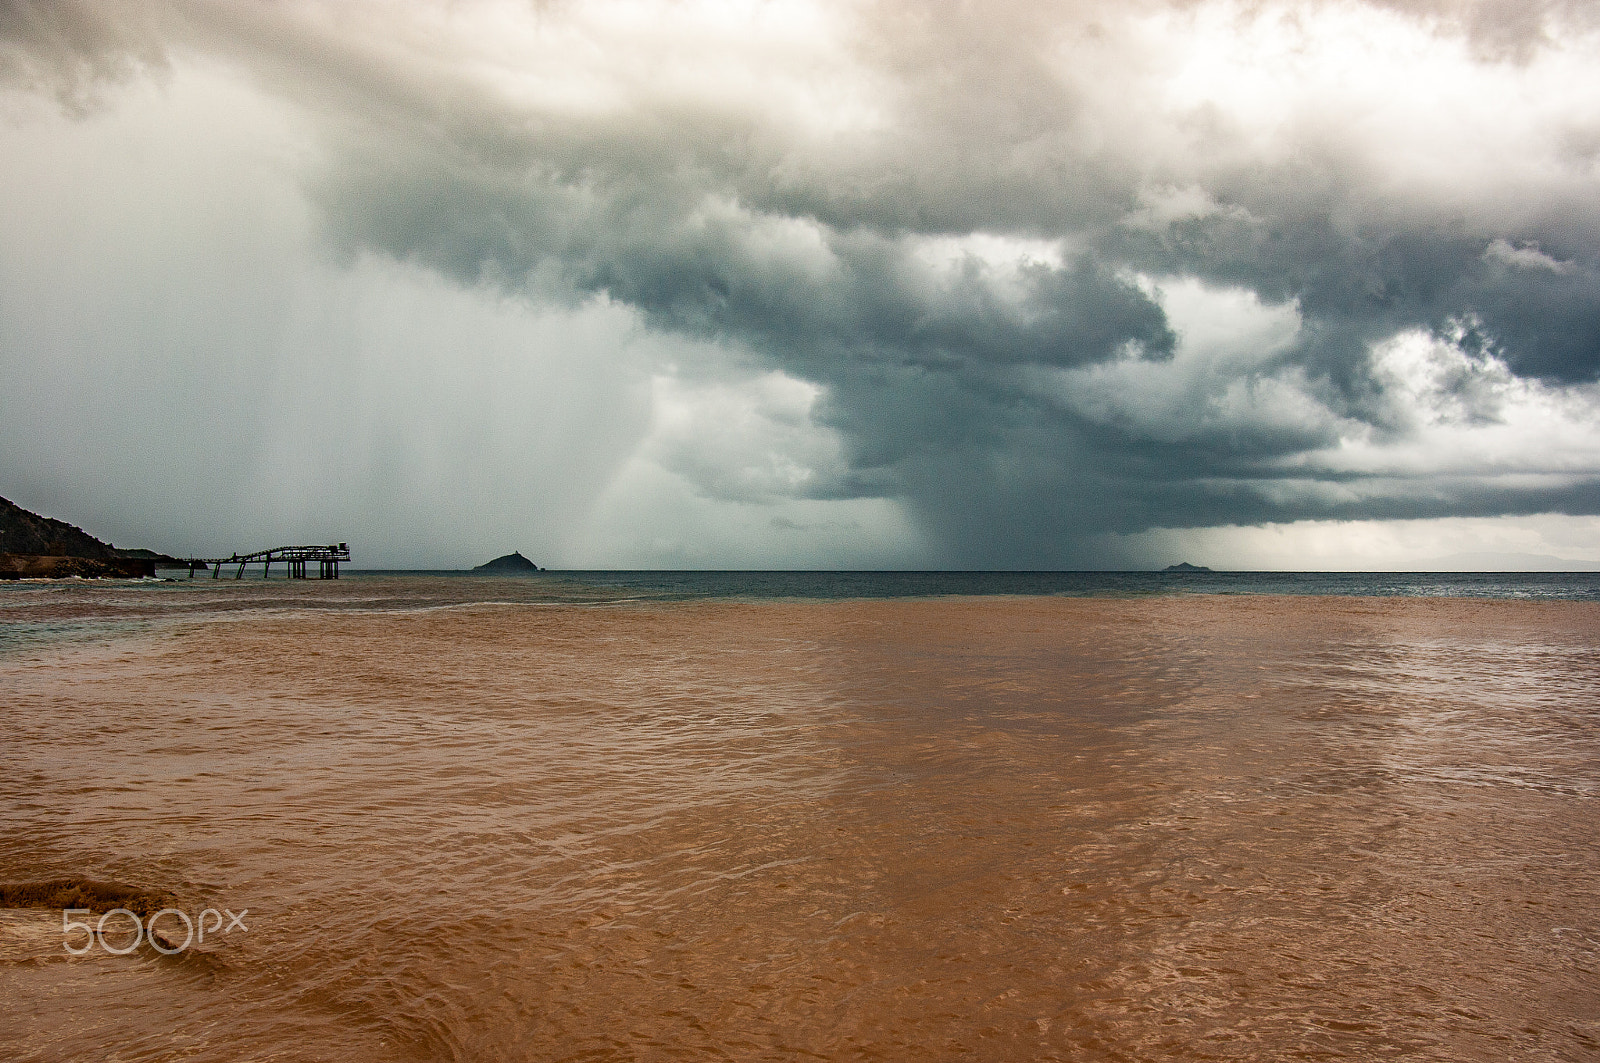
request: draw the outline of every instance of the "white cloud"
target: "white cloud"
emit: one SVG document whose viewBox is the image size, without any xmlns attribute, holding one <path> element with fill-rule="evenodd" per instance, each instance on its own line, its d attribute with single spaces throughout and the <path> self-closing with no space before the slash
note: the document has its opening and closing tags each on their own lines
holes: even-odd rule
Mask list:
<svg viewBox="0 0 1600 1063">
<path fill-rule="evenodd" d="M 1153 529 L 1136 535 L 1107 537 L 1105 546 L 1132 564 L 1160 567 L 1183 560 L 1221 570 L 1333 571 L 1373 571 L 1600 570 L 1600 517 L 1541 514 L 1528 516 L 1384 521 L 1306 521 L 1192 529 Z"/>
<path fill-rule="evenodd" d="M 811 419 L 822 388 L 776 371 L 745 378 L 688 379 L 671 373 L 657 373 L 652 382 L 653 421 L 640 453 L 666 470 L 677 473 L 708 497 L 755 503 L 805 497 L 825 489 L 847 470 L 837 434 Z"/>
<path fill-rule="evenodd" d="M 1416 329 L 1396 335 L 1373 349 L 1374 374 L 1387 405 L 1386 428 L 1340 414 L 1302 367 L 1279 361 L 1299 334 L 1300 318 L 1293 305 L 1265 306 L 1248 290 L 1210 288 L 1192 281 L 1168 281 L 1155 287 L 1180 340 L 1171 360 L 1132 358 L 1072 369 L 1041 371 L 1034 376 L 1042 395 L 1092 422 L 1122 431 L 1134 438 L 1170 443 L 1221 437 L 1243 440 L 1276 434 L 1301 434 L 1308 447 L 1276 463 L 1300 476 L 1236 484 L 1279 503 L 1339 504 L 1429 490 L 1426 481 L 1448 479 L 1453 490 L 1473 480 L 1488 488 L 1564 488 L 1600 477 L 1600 385 L 1555 385 L 1517 377 L 1495 353 L 1464 349 L 1465 326 L 1443 338 Z M 1320 434 L 1332 445 L 1311 444 Z"/>
<path fill-rule="evenodd" d="M 1190 184 L 1180 187 L 1168 184 L 1141 188 L 1138 195 L 1140 206 L 1123 217 L 1118 224 L 1126 228 L 1158 233 L 1164 232 L 1175 223 L 1205 219 L 1222 215 L 1241 220 L 1249 221 L 1249 212 L 1235 205 L 1224 206 L 1216 201 L 1208 191 L 1196 184 Z"/>
<path fill-rule="evenodd" d="M 1559 386 L 1516 377 L 1494 353 L 1466 351 L 1452 339 L 1409 330 L 1378 346 L 1372 354 L 1398 433 L 1353 424 L 1335 448 L 1304 455 L 1297 464 L 1334 473 L 1420 478 L 1454 475 L 1507 484 L 1513 476 L 1530 485 L 1544 480 L 1554 486 L 1595 478 L 1600 472 L 1600 387 L 1590 384 Z"/>
<path fill-rule="evenodd" d="M 1483 256 L 1486 261 L 1496 262 L 1513 268 L 1545 271 L 1558 274 L 1572 273 L 1573 263 L 1556 259 L 1540 250 L 1536 243 L 1514 246 L 1504 238 L 1496 238 L 1487 247 Z"/>
<path fill-rule="evenodd" d="M 1592 185 L 1592 176 L 1574 158 L 1570 147 L 1600 132 L 1600 79 L 1592 60 L 1599 43 L 1592 32 L 1569 28 L 1521 59 L 1487 57 L 1464 34 L 1445 31 L 1438 22 L 1370 4 L 1212 2 L 1158 7 L 1131 22 L 1130 41 L 1162 105 L 1163 121 L 1129 123 L 1141 137 L 1167 127 L 1160 140 L 1150 140 L 1174 173 L 1192 172 L 1195 163 L 1277 163 L 1306 150 L 1356 153 L 1374 180 L 1393 194 L 1443 196 L 1449 200 L 1491 192 L 1497 207 L 1511 207 L 1499 197 L 1510 188 L 1569 187 L 1576 180 Z"/>
<path fill-rule="evenodd" d="M 1041 265 L 1059 269 L 1064 263 L 1062 241 L 1022 237 L 983 232 L 974 232 L 958 235 L 923 236 L 909 241 L 911 258 L 940 277 L 961 270 L 971 263 L 1000 276 L 1013 277 L 1026 267 Z"/>
<path fill-rule="evenodd" d="M 1160 302 L 1179 340 L 1171 360 L 1153 360 L 1131 355 L 1116 361 L 1063 370 L 1041 370 L 1034 375 L 1041 395 L 1096 424 L 1119 429 L 1137 438 L 1169 443 L 1209 436 L 1286 432 L 1307 434 L 1325 430 L 1338 420 L 1312 393 L 1301 368 L 1276 363 L 1297 337 L 1301 322 L 1293 304 L 1266 305 L 1250 290 L 1212 288 L 1192 279 L 1145 280 Z"/>
</svg>

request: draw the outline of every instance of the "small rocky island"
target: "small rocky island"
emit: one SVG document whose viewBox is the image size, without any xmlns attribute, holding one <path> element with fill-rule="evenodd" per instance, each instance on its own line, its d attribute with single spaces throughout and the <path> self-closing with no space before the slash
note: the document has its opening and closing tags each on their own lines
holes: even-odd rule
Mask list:
<svg viewBox="0 0 1600 1063">
<path fill-rule="evenodd" d="M 515 550 L 512 554 L 502 556 L 475 567 L 471 571 L 478 573 L 505 575 L 531 573 L 541 571 L 538 566 Z"/>
<path fill-rule="evenodd" d="M 1167 566 L 1163 571 L 1169 573 L 1209 573 L 1213 571 L 1209 568 L 1204 566 L 1197 566 L 1187 562 L 1183 562 L 1176 564 Z"/>
</svg>

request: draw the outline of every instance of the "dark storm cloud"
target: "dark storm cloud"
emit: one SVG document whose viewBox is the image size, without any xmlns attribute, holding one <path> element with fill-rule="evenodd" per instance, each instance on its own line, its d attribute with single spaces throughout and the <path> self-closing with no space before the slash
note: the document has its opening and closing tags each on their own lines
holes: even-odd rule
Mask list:
<svg viewBox="0 0 1600 1063">
<path fill-rule="evenodd" d="M 1003 280 L 979 257 L 967 253 L 935 275 L 916 260 L 912 236 L 858 228 L 841 231 L 811 219 L 776 218 L 747 211 L 720 189 L 676 196 L 662 188 L 612 187 L 545 176 L 507 181 L 496 172 L 398 173 L 365 169 L 340 175 L 321 186 L 332 232 L 346 245 L 419 260 L 471 284 L 486 279 L 512 287 L 534 284 L 542 294 L 605 295 L 640 309 L 656 327 L 745 342 L 809 373 L 828 372 L 840 358 L 935 368 L 1026 363 L 1069 365 L 1106 359 L 1132 346 L 1153 357 L 1169 353 L 1174 339 L 1150 296 L 1090 256 L 1077 256 L 1063 264 L 1029 261 Z"/>
<path fill-rule="evenodd" d="M 1372 351 L 1401 332 L 1428 331 L 1478 359 L 1501 358 L 1522 381 L 1577 385 L 1600 377 L 1600 210 L 1591 181 L 1567 182 L 1564 198 L 1504 209 L 1387 190 L 1369 155 L 1315 123 L 1273 134 L 1293 147 L 1262 159 L 1245 132 L 1201 107 L 1181 132 L 1198 145 L 1193 165 L 1129 96 L 1148 85 L 1129 19 L 1162 5 L 954 3 L 850 7 L 849 54 L 881 96 L 887 119 L 817 137 L 771 117 L 760 98 L 645 99 L 587 111 L 515 103 L 415 49 L 382 50 L 363 36 L 375 23 L 347 24 L 308 5 L 239 8 L 183 3 L 160 9 L 165 43 L 236 62 L 305 109 L 324 131 L 324 160 L 307 181 L 333 247 L 414 262 L 470 285 L 486 282 L 537 301 L 612 300 L 634 308 L 653 329 L 724 343 L 827 390 L 818 414 L 843 435 L 847 469 L 804 488 L 812 497 L 889 496 L 905 500 L 943 546 L 942 561 L 975 564 L 1092 563 L 1074 543 L 1090 533 L 1326 517 L 1397 517 L 1596 510 L 1596 469 L 1536 484 L 1307 469 L 1298 458 L 1335 445 L 1352 424 L 1398 440 L 1409 423 Z M 1180 430 L 1051 395 L 1039 380 L 1069 389 L 1085 367 L 1171 362 L 1180 340 L 1148 278 L 1192 278 L 1297 308 L 1303 325 L 1293 341 L 1193 393 L 1192 404 L 1220 404 L 1230 382 L 1253 388 L 1292 379 L 1328 416 L 1221 415 Z M 12 3 L 2 9 L 7 74 L 82 97 L 90 83 L 161 62 L 153 15 L 108 17 L 91 5 Z M 1594 21 L 1589 3 L 1481 4 L 1395 0 L 1380 6 L 1469 37 L 1484 63 L 1513 67 Z M 1593 166 L 1600 140 L 1579 120 L 1566 149 L 1575 174 Z M 1192 188 L 1201 207 L 1152 211 L 1151 191 Z M 570 12 L 556 4 L 538 16 L 558 21 Z"/>
</svg>

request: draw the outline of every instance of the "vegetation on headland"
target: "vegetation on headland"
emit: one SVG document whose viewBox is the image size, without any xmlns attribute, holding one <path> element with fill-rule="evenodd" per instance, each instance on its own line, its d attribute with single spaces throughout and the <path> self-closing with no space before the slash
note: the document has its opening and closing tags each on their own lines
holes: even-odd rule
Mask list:
<svg viewBox="0 0 1600 1063">
<path fill-rule="evenodd" d="M 89 578 L 133 578 L 153 576 L 157 562 L 175 561 L 168 556 L 143 549 L 119 549 L 66 522 L 33 513 L 4 498 L 0 498 L 0 579 L 84 577 Z"/>
</svg>

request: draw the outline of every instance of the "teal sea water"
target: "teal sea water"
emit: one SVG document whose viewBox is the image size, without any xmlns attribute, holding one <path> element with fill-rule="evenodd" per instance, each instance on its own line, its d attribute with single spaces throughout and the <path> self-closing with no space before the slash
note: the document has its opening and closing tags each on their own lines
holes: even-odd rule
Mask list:
<svg viewBox="0 0 1600 1063">
<path fill-rule="evenodd" d="M 858 600 L 994 596 L 1129 599 L 1202 595 L 1258 596 L 1262 595 L 1427 598 L 1544 601 L 1600 601 L 1600 572 L 1376 572 L 922 571 L 558 570 L 518 576 L 484 575 L 458 570 L 346 570 L 337 584 L 285 579 L 280 572 L 265 580 L 255 568 L 236 580 L 232 569 L 214 579 L 205 575 L 153 580 L 70 580 L 0 582 L 0 652 L 46 640 L 136 633 L 161 620 L 281 610 L 359 612 L 503 604 L 593 605 L 724 600 Z"/>
<path fill-rule="evenodd" d="M 1600 600 L 1600 572 L 1407 573 L 1403 572 L 1172 572 L 860 571 L 556 571 L 534 576 L 552 589 L 570 584 L 586 588 L 601 588 L 656 598 L 885 598 L 960 595 L 1028 595 L 1132 597 L 1180 594 L 1326 595 L 1561 600 Z"/>
</svg>

